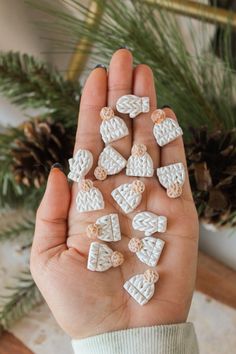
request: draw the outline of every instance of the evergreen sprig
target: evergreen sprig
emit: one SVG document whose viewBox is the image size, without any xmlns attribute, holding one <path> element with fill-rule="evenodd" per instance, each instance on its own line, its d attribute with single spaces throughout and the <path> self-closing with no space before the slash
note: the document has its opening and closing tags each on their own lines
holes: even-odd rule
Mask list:
<svg viewBox="0 0 236 354">
<path fill-rule="evenodd" d="M 8 225 L 2 229 L 0 229 L 0 241 L 11 240 L 18 237 L 18 236 L 22 234 L 26 235 L 31 234 L 33 235 L 35 224 L 35 222 L 29 219 L 25 218 L 22 220 L 17 222 L 10 225 Z"/>
<path fill-rule="evenodd" d="M 11 100 L 11 102 L 24 108 L 45 108 L 54 113 L 54 117 L 63 120 L 65 125 L 75 125 L 76 119 L 78 112 L 78 105 L 80 97 L 80 92 L 81 88 L 79 83 L 67 81 L 54 69 L 49 68 L 46 64 L 27 54 L 22 55 L 17 52 L 0 53 L 0 93 Z"/>
<path fill-rule="evenodd" d="M 12 128 L 2 130 L 0 133 L 0 162 L 1 166 L 0 171 L 0 207 L 5 207 L 3 206 L 9 205 L 16 206 L 24 194 L 23 187 L 15 183 L 14 178 L 12 174 L 11 167 L 12 157 L 10 151 L 10 147 L 13 140 L 22 136 L 22 129 L 12 127 Z"/>
<path fill-rule="evenodd" d="M 37 305 L 42 302 L 42 298 L 29 272 L 26 271 L 22 273 L 18 279 L 18 283 L 17 286 L 5 288 L 9 291 L 9 295 L 3 296 L 1 297 L 3 301 L 0 308 L 0 326 L 5 329 L 7 329 L 15 322 L 21 318 Z"/>
<path fill-rule="evenodd" d="M 70 7 L 72 11 L 58 10 L 53 3 L 47 0 L 43 0 L 39 3 L 34 0 L 30 0 L 36 8 L 50 15 L 50 20 L 43 21 L 43 26 L 52 37 L 58 48 L 73 52 L 76 45 L 81 37 L 94 44 L 92 55 L 94 61 L 106 64 L 115 48 L 125 45 L 132 49 L 136 63 L 145 63 L 151 66 L 156 82 L 159 105 L 170 104 L 176 112 L 182 125 L 185 129 L 185 138 L 189 137 L 187 129 L 191 119 L 191 124 L 196 127 L 206 124 L 211 128 L 231 129 L 235 126 L 236 120 L 234 112 L 234 84 L 235 80 L 234 73 L 231 69 L 231 63 L 232 59 L 229 42 L 230 34 L 230 28 L 221 39 L 222 55 L 226 61 L 221 61 L 213 55 L 212 47 L 209 43 L 209 48 L 202 50 L 201 40 L 205 38 L 207 30 L 203 23 L 197 39 L 192 30 L 191 23 L 189 26 L 188 35 L 195 49 L 194 55 L 188 51 L 179 26 L 175 16 L 167 12 L 156 5 L 152 6 L 146 2 L 140 0 L 120 1 L 111 1 L 95 0 L 101 8 L 105 4 L 102 20 L 97 31 L 92 31 L 89 25 L 81 18 L 81 14 L 88 18 L 95 14 L 84 5 L 82 0 L 63 0 L 65 6 Z M 58 42 L 53 34 L 60 33 L 61 38 Z"/>
</svg>

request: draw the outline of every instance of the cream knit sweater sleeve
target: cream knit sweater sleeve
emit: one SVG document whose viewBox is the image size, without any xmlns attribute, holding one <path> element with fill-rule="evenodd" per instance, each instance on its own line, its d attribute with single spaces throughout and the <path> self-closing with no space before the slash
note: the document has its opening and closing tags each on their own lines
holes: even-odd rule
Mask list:
<svg viewBox="0 0 236 354">
<path fill-rule="evenodd" d="M 110 332 L 80 340 L 73 340 L 72 344 L 75 354 L 199 354 L 198 346 L 194 327 L 192 323 L 181 323 L 183 324 L 165 325 L 146 327 Z"/>
</svg>

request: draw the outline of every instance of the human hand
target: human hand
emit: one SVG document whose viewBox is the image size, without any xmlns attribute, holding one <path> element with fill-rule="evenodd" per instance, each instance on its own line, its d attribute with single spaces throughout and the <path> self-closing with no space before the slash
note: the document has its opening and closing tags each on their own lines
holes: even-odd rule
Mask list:
<svg viewBox="0 0 236 354">
<path fill-rule="evenodd" d="M 104 181 L 94 181 L 94 185 L 102 192 L 105 202 L 105 210 L 85 213 L 77 213 L 75 200 L 79 189 L 77 183 L 73 183 L 71 190 L 63 171 L 54 167 L 50 173 L 45 194 L 37 212 L 35 233 L 31 256 L 31 271 L 34 279 L 59 324 L 71 337 L 79 339 L 106 332 L 128 328 L 186 322 L 195 282 L 198 241 L 198 219 L 191 192 L 188 178 L 186 178 L 181 197 L 174 199 L 167 198 L 166 191 L 160 185 L 156 176 L 142 179 L 146 187 L 138 210 L 147 210 L 167 217 L 168 221 L 167 231 L 160 236 L 166 243 L 157 268 L 160 277 L 154 295 L 148 304 L 140 307 L 123 288 L 123 284 L 133 275 L 144 272 L 147 268 L 135 255 L 128 250 L 128 241 L 136 234 L 132 228 L 132 219 L 136 212 L 124 215 L 111 196 L 111 191 L 121 184 L 132 181 L 131 177 L 127 177 L 124 171 L 118 175 L 109 177 Z M 95 164 L 87 177 L 93 179 L 93 172 L 99 155 L 103 148 L 103 144 L 99 131 L 101 121 L 99 113 L 102 107 L 107 106 L 115 107 L 115 103 L 120 96 L 132 93 L 136 95 L 150 97 L 150 112 L 156 109 L 156 93 L 151 69 L 145 65 L 139 65 L 133 69 L 132 56 L 128 50 L 120 49 L 114 53 L 110 63 L 108 75 L 104 68 L 96 68 L 90 73 L 84 88 L 80 106 L 78 128 L 76 136 L 75 151 L 79 148 L 86 149 L 92 152 Z M 90 241 L 86 235 L 87 225 L 95 222 L 98 217 L 110 213 L 119 213 L 122 241 L 112 244 L 111 248 L 124 254 L 125 262 L 119 267 L 110 269 L 103 273 L 95 273 L 87 270 L 87 261 Z M 181 137 L 159 149 L 152 132 L 153 124 L 150 118 L 150 113 L 145 113 L 132 120 L 126 116 L 122 116 L 129 129 L 129 135 L 111 144 L 126 158 L 129 157 L 133 143 L 144 143 L 153 160 L 155 168 L 177 162 L 181 162 L 186 166 L 183 142 Z M 172 110 L 165 108 L 168 117 L 176 118 Z"/>
</svg>

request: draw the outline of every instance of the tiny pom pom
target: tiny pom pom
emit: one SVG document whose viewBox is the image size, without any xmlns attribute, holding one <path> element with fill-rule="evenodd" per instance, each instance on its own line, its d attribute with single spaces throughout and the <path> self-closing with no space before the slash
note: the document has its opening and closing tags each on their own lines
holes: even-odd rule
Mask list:
<svg viewBox="0 0 236 354">
<path fill-rule="evenodd" d="M 107 178 L 107 174 L 106 170 L 102 167 L 101 166 L 97 166 L 94 171 L 94 175 L 98 181 L 99 180 L 102 181 L 106 179 Z"/>
<path fill-rule="evenodd" d="M 141 157 L 142 156 L 146 153 L 147 149 L 145 145 L 143 144 L 134 144 L 132 148 L 131 152 L 133 156 Z"/>
<path fill-rule="evenodd" d="M 136 180 L 132 182 L 132 188 L 134 192 L 141 194 L 143 193 L 145 189 L 145 185 L 142 181 L 138 180 Z"/>
<path fill-rule="evenodd" d="M 161 123 L 165 120 L 166 116 L 165 111 L 161 109 L 157 109 L 152 113 L 151 117 L 152 121 L 156 124 L 160 124 Z"/>
<path fill-rule="evenodd" d="M 170 198 L 178 198 L 182 193 L 182 186 L 178 183 L 176 183 L 174 184 L 167 189 L 167 196 Z"/>
<path fill-rule="evenodd" d="M 159 274 L 154 270 L 149 269 L 144 272 L 144 277 L 145 281 L 152 284 L 157 282 L 159 278 Z"/>
<path fill-rule="evenodd" d="M 86 232 L 88 237 L 91 239 L 96 239 L 99 235 L 100 228 L 98 224 L 97 226 L 96 222 L 95 224 L 91 224 L 87 226 Z"/>
<path fill-rule="evenodd" d="M 117 251 L 114 251 L 111 257 L 112 266 L 115 267 L 117 267 L 121 265 L 121 263 L 122 265 L 124 261 L 124 257 L 123 254 Z"/>
<path fill-rule="evenodd" d="M 141 250 L 143 246 L 142 240 L 141 240 L 137 238 L 132 238 L 129 242 L 128 247 L 131 252 L 135 253 Z"/>
<path fill-rule="evenodd" d="M 87 192 L 93 187 L 93 182 L 91 180 L 87 179 L 84 179 L 80 182 L 79 187 L 82 191 Z"/>
<path fill-rule="evenodd" d="M 100 116 L 102 120 L 108 120 L 112 118 L 114 116 L 114 112 L 112 108 L 110 107 L 103 107 L 100 112 Z"/>
</svg>

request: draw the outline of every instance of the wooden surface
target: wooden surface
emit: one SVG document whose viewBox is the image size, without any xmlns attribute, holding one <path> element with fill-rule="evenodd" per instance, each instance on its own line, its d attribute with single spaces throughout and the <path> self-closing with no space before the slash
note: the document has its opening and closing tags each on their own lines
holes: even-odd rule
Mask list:
<svg viewBox="0 0 236 354">
<path fill-rule="evenodd" d="M 213 298 L 218 301 L 236 309 L 236 271 L 233 270 L 212 258 L 202 252 L 199 252 L 198 263 L 197 277 L 196 286 L 196 290 L 197 290 Z"/>
<path fill-rule="evenodd" d="M 197 290 L 223 303 L 236 309 L 236 271 L 231 269 L 219 262 L 210 257 L 202 252 L 199 252 L 198 265 L 196 285 L 196 290 Z M 17 339 L 11 334 L 6 331 L 0 339 L 0 354 L 35 354 L 28 349 Z"/>
<path fill-rule="evenodd" d="M 25 346 L 17 339 L 11 334 L 7 332 L 4 332 L 0 339 L 0 354 L 33 354 L 33 352 L 31 351 Z"/>
</svg>

